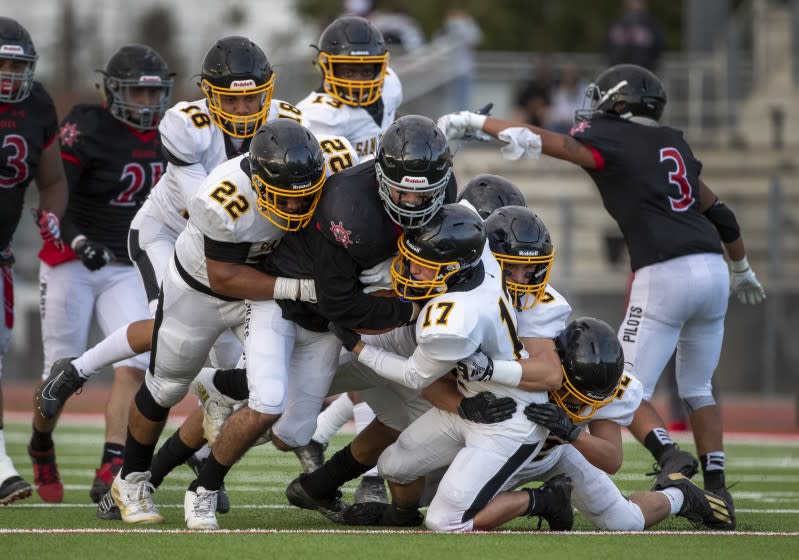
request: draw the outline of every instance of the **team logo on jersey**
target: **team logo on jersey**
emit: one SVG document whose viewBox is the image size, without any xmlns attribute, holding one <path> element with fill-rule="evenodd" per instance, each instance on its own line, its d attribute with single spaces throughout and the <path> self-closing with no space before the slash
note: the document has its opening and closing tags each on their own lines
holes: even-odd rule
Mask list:
<svg viewBox="0 0 799 560">
<path fill-rule="evenodd" d="M 76 123 L 65 123 L 61 128 L 59 132 L 59 139 L 62 146 L 66 146 L 71 147 L 77 140 L 80 134 Z"/>
<path fill-rule="evenodd" d="M 350 238 L 352 231 L 345 228 L 341 221 L 337 224 L 332 221 L 330 223 L 330 229 L 336 241 L 342 244 L 345 248 L 349 246 L 352 242 Z"/>
<path fill-rule="evenodd" d="M 590 121 L 586 120 L 581 121 L 570 129 L 570 135 L 573 136 L 576 134 L 583 132 L 590 127 Z"/>
</svg>

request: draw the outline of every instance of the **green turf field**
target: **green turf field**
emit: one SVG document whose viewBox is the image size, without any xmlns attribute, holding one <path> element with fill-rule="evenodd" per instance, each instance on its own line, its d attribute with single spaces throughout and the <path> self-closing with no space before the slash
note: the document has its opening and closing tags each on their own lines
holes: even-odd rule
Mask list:
<svg viewBox="0 0 799 560">
<path fill-rule="evenodd" d="M 799 440 L 783 443 L 768 438 L 728 441 L 728 478 L 737 507 L 738 531 L 733 534 L 704 534 L 694 530 L 687 521 L 675 517 L 640 535 L 597 533 L 578 513 L 573 534 L 534 533 L 538 520 L 522 518 L 506 525 L 500 534 L 436 535 L 421 532 L 364 530 L 333 525 L 320 515 L 288 506 L 283 489 L 300 470 L 293 454 L 280 453 L 268 444 L 254 449 L 231 472 L 227 484 L 232 504 L 231 513 L 218 516 L 224 532 L 195 534 L 184 531 L 182 503 L 184 491 L 191 478 L 190 470 L 183 466 L 170 476 L 154 496 L 168 522 L 142 529 L 95 519 L 88 492 L 101 453 L 102 429 L 63 422 L 55 435 L 60 472 L 66 488 L 63 504 L 43 504 L 37 495 L 0 510 L 0 559 L 91 558 L 207 558 L 223 557 L 262 558 L 435 558 L 518 558 L 583 557 L 588 550 L 592 558 L 722 558 L 728 559 L 799 558 Z M 615 479 L 625 494 L 650 487 L 650 479 L 643 474 L 651 469 L 650 457 L 637 443 L 625 443 L 625 465 Z M 8 449 L 22 475 L 30 481 L 31 471 L 25 450 L 29 436 L 29 424 L 6 423 L 5 431 Z M 349 436 L 340 436 L 331 444 L 331 451 L 347 443 Z M 345 487 L 345 499 L 350 497 L 355 485 Z M 682 447 L 693 451 L 691 443 L 685 442 Z"/>
</svg>

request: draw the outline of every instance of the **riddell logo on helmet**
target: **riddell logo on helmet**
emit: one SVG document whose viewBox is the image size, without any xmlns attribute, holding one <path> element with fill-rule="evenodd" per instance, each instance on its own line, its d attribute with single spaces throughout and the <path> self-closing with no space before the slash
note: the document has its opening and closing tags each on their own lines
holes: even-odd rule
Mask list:
<svg viewBox="0 0 799 560">
<path fill-rule="evenodd" d="M 410 249 L 417 254 L 421 252 L 421 248 L 406 239 L 405 241 L 405 245 Z"/>
<path fill-rule="evenodd" d="M 429 185 L 428 181 L 426 177 L 422 177 L 404 176 L 400 184 L 403 185 Z"/>
<path fill-rule="evenodd" d="M 247 80 L 238 80 L 232 81 L 230 85 L 230 89 L 243 89 L 252 88 L 256 85 L 254 80 L 249 79 Z"/>
<path fill-rule="evenodd" d="M 142 75 L 139 79 L 139 84 L 161 84 L 162 82 L 161 77 L 152 75 Z"/>
<path fill-rule="evenodd" d="M 348 54 L 351 56 L 367 56 L 370 54 L 369 51 L 352 51 Z"/>
<path fill-rule="evenodd" d="M 519 256 L 537 256 L 539 255 L 539 251 L 535 250 L 520 250 L 518 253 Z"/>
<path fill-rule="evenodd" d="M 15 54 L 20 55 L 24 54 L 24 48 L 18 45 L 2 45 L 0 48 L 0 54 Z"/>
<path fill-rule="evenodd" d="M 302 190 L 306 189 L 311 186 L 311 183 L 312 182 L 308 181 L 303 183 L 297 184 L 292 184 L 290 188 L 295 191 Z"/>
</svg>

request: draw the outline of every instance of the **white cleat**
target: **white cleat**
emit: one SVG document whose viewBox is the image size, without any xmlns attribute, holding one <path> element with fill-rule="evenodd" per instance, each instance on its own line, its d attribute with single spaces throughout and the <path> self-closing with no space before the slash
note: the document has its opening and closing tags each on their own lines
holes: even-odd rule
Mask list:
<svg viewBox="0 0 799 560">
<path fill-rule="evenodd" d="M 160 514 L 152 499 L 154 488 L 150 481 L 150 471 L 146 472 L 130 472 L 125 479 L 121 479 L 121 471 L 115 478 L 111 487 L 111 495 L 119 509 L 122 520 L 126 523 L 139 524 L 154 524 L 164 522 L 164 518 Z"/>
<path fill-rule="evenodd" d="M 217 370 L 213 368 L 203 368 L 190 386 L 191 392 L 198 397 L 204 410 L 203 423 L 204 436 L 211 447 L 218 437 L 225 419 L 232 413 L 237 402 L 218 391 L 213 382 L 214 376 Z"/>
<path fill-rule="evenodd" d="M 209 491 L 202 487 L 198 487 L 195 491 L 187 490 L 184 497 L 184 518 L 188 528 L 194 530 L 215 530 L 220 528 L 215 513 L 216 512 L 218 491 Z"/>
</svg>

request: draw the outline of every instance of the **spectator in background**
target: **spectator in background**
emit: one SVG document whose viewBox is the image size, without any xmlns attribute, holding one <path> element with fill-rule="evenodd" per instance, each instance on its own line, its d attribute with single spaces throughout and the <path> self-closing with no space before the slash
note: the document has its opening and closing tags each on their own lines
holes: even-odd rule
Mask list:
<svg viewBox="0 0 799 560">
<path fill-rule="evenodd" d="M 568 133 L 574 123 L 574 112 L 582 107 L 588 82 L 581 78 L 578 66 L 573 63 L 567 63 L 562 69 L 559 82 L 552 92 L 551 97 L 551 106 L 549 110 L 547 128 L 562 133 Z"/>
<path fill-rule="evenodd" d="M 483 35 L 481 28 L 474 18 L 465 10 L 454 8 L 447 11 L 442 27 L 436 40 L 443 40 L 456 47 L 453 62 L 458 77 L 455 81 L 455 106 L 459 109 L 468 109 L 471 103 L 471 95 L 474 71 L 474 50 L 481 43 Z"/>
<path fill-rule="evenodd" d="M 400 0 L 389 3 L 387 10 L 376 10 L 371 12 L 365 17 L 382 33 L 391 54 L 400 54 L 412 51 L 422 46 L 425 42 L 425 36 L 418 22 L 409 14 L 405 3 Z"/>
<path fill-rule="evenodd" d="M 647 10 L 646 0 L 624 0 L 624 11 L 621 19 L 610 26 L 606 40 L 606 53 L 610 67 L 622 63 L 632 63 L 656 71 L 665 43 L 665 38 L 661 23 Z"/>
<path fill-rule="evenodd" d="M 548 121 L 549 108 L 551 103 L 551 91 L 553 83 L 551 72 L 551 66 L 547 58 L 537 54 L 533 60 L 533 66 L 531 77 L 517 92 L 511 119 L 536 126 L 544 126 Z"/>
</svg>

